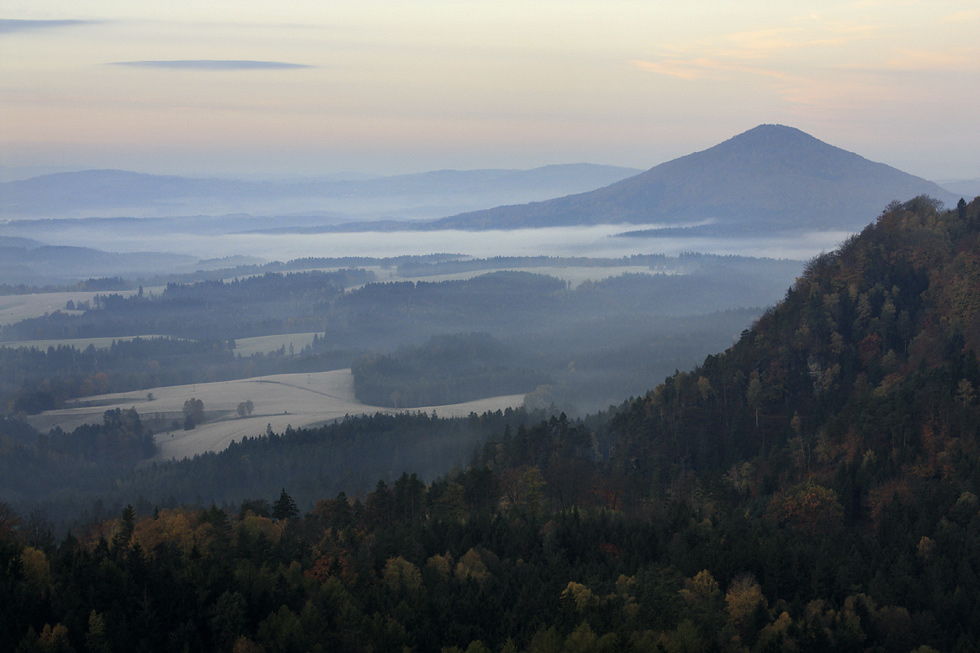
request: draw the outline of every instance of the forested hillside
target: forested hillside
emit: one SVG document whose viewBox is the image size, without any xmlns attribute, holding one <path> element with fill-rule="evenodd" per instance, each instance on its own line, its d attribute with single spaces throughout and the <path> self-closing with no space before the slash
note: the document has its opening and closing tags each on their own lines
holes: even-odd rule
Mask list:
<svg viewBox="0 0 980 653">
<path fill-rule="evenodd" d="M 367 493 L 381 480 L 392 481 L 408 471 L 429 482 L 451 468 L 464 466 L 489 437 L 542 418 L 544 413 L 510 409 L 463 419 L 441 418 L 434 414 L 414 413 L 349 417 L 328 425 L 301 429 L 286 428 L 283 433 L 266 432 L 243 438 L 222 451 L 179 461 L 146 461 L 156 452 L 152 434 L 134 409 L 105 411 L 101 425 L 83 425 L 69 432 L 58 429 L 43 434 L 16 420 L 0 418 L 0 475 L 4 505 L 27 507 L 54 523 L 75 527 L 131 502 L 144 514 L 154 507 L 216 503 L 225 506 L 237 506 L 245 499 L 273 494 L 287 479 L 296 502 L 307 509 L 319 499 L 343 491 L 355 496 Z"/>
<path fill-rule="evenodd" d="M 634 442 L 645 452 L 700 470 L 724 471 L 726 465 L 753 455 L 770 456 L 788 445 L 795 467 L 782 473 L 795 478 L 839 469 L 843 461 L 863 461 L 901 475 L 909 483 L 926 470 L 935 472 L 959 453 L 968 454 L 977 433 L 976 392 L 980 377 L 976 353 L 980 344 L 980 245 L 977 238 L 976 202 L 945 213 L 926 197 L 890 207 L 876 223 L 832 253 L 815 259 L 779 306 L 767 312 L 727 353 L 708 357 L 700 368 L 669 378 L 616 422 L 623 433 L 642 431 L 646 436 Z"/>
<path fill-rule="evenodd" d="M 371 405 L 401 408 L 459 403 L 489 396 L 529 393 L 539 386 L 553 382 L 548 376 L 536 370 L 528 369 L 528 362 L 521 352 L 504 345 L 485 332 L 436 336 L 420 347 L 402 347 L 393 354 L 374 354 L 356 360 L 352 366 L 355 395 L 359 401 Z"/>
<path fill-rule="evenodd" d="M 161 292 L 97 293 L 92 301 L 66 302 L 65 309 L 0 327 L 0 342 L 131 337 L 149 333 L 167 337 L 116 342 L 108 351 L 76 349 L 67 343 L 41 350 L 0 344 L 0 412 L 31 414 L 65 405 L 65 401 L 108 392 L 150 389 L 159 386 L 237 379 L 267 374 L 343 369 L 368 353 L 380 361 L 401 348 L 420 348 L 434 336 L 487 332 L 507 346 L 514 361 L 494 363 L 514 368 L 505 379 L 496 374 L 469 374 L 465 392 L 425 391 L 433 401 L 454 396 L 476 398 L 530 391 L 555 380 L 545 406 L 555 399 L 569 412 L 595 410 L 645 391 L 650 371 L 658 376 L 689 366 L 726 344 L 790 284 L 803 264 L 798 261 L 700 255 L 626 257 L 621 259 L 557 259 L 548 257 L 454 262 L 444 267 L 444 255 L 382 259 L 321 259 L 219 270 L 219 278 L 186 283 L 169 282 Z M 377 282 L 376 272 L 362 268 L 288 273 L 291 268 L 309 266 L 366 265 L 382 269 L 397 266 L 420 276 L 505 268 L 470 278 L 426 281 Z M 249 355 L 236 352 L 235 340 L 250 337 L 317 332 L 317 339 L 307 348 Z M 648 270 L 573 284 L 559 277 L 505 269 L 509 264 L 560 269 L 570 266 Z M 374 390 L 359 394 L 381 405 L 392 405 L 391 392 L 415 397 L 398 405 L 425 406 L 414 380 L 394 380 L 375 373 Z M 430 370 L 428 384 L 445 385 L 445 373 L 434 373 L 435 364 L 416 361 Z M 247 274 L 225 282 L 221 275 Z"/>
<path fill-rule="evenodd" d="M 42 317 L 28 319 L 0 328 L 0 335 L 10 339 L 29 338 L 52 339 L 105 336 L 111 337 L 156 333 L 173 337 L 203 339 L 229 339 L 308 329 L 313 324 L 319 326 L 331 302 L 344 295 L 345 288 L 374 281 L 374 275 L 362 269 L 344 269 L 333 272 L 269 273 L 225 282 L 218 280 L 187 284 L 169 283 L 160 295 L 138 294 L 125 297 L 118 294 L 95 295 L 94 307 L 90 306 L 79 316 L 58 311 Z"/>
<path fill-rule="evenodd" d="M 644 396 L 581 422 L 556 415 L 546 420 L 505 422 L 466 467 L 427 484 L 409 473 L 358 498 L 340 494 L 300 509 L 290 495 L 291 473 L 283 468 L 280 489 L 230 507 L 170 507 L 93 521 L 56 545 L 36 519 L 0 511 L 0 603 L 10 617 L 0 624 L 0 647 L 13 650 L 164 650 L 309 651 L 323 650 L 526 651 L 975 651 L 980 640 L 980 408 L 976 392 L 980 383 L 980 199 L 945 212 L 927 197 L 889 206 L 876 222 L 835 252 L 816 258 L 789 292 L 729 349 L 690 371 L 675 373 Z M 295 435 L 266 437 L 232 454 L 209 458 L 214 474 L 248 463 L 252 447 L 284 450 L 302 441 Z"/>
</svg>

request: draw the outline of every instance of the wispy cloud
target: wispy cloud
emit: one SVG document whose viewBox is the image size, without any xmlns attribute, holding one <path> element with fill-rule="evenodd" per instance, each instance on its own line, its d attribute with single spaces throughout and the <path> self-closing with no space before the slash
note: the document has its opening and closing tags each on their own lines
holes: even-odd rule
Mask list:
<svg viewBox="0 0 980 653">
<path fill-rule="evenodd" d="M 707 70 L 705 66 L 699 65 L 697 60 L 663 59 L 665 60 L 655 61 L 633 60 L 631 63 L 638 68 L 670 77 L 687 80 L 695 80 L 703 78 L 707 74 Z"/>
<path fill-rule="evenodd" d="M 791 18 L 787 24 L 756 30 L 731 32 L 711 41 L 677 44 L 672 47 L 661 46 L 659 56 L 630 62 L 636 67 L 656 74 L 693 82 L 712 82 L 752 77 L 767 80 L 763 84 L 792 105 L 808 105 L 828 95 L 824 79 L 835 64 L 821 68 L 793 65 L 798 60 L 815 60 L 824 55 L 836 52 L 845 44 L 877 38 L 877 27 L 866 23 L 827 20 L 817 14 L 807 14 Z"/>
<path fill-rule="evenodd" d="M 109 65 L 151 68 L 186 70 L 230 71 L 251 70 L 277 70 L 310 68 L 315 67 L 306 64 L 272 61 L 240 60 L 160 60 L 156 61 L 132 61 L 114 62 Z"/>
<path fill-rule="evenodd" d="M 710 57 L 698 57 L 687 59 L 667 59 L 659 61 L 648 61 L 636 60 L 631 63 L 640 68 L 661 74 L 687 80 L 694 80 L 734 72 L 755 75 L 783 80 L 796 79 L 796 76 L 774 69 L 756 66 L 745 65 L 730 59 Z"/>
<path fill-rule="evenodd" d="M 720 71 L 748 73 L 783 79 L 787 76 L 779 71 L 786 67 L 786 56 L 805 51 L 826 51 L 854 41 L 876 38 L 876 28 L 868 24 L 827 20 L 815 13 L 790 18 L 789 25 L 746 31 L 731 32 L 712 41 L 677 44 L 658 44 L 662 53 L 658 60 L 635 60 L 633 64 L 655 73 L 692 80 L 710 76 Z"/>
<path fill-rule="evenodd" d="M 943 22 L 957 24 L 978 19 L 980 16 L 980 9 L 973 9 L 951 14 L 944 17 Z"/>
<path fill-rule="evenodd" d="M 80 20 L 33 20 L 11 19 L 0 19 L 0 34 L 6 34 L 18 32 L 42 30 L 53 28 L 85 25 L 98 23 L 102 21 Z"/>
<path fill-rule="evenodd" d="M 747 58 L 753 58 L 765 56 L 775 52 L 803 47 L 805 43 L 801 36 L 806 33 L 804 27 L 795 27 L 791 28 L 777 28 L 731 33 L 727 38 L 737 48 L 736 52 L 740 56 Z"/>
<path fill-rule="evenodd" d="M 899 52 L 888 64 L 889 69 L 907 71 L 949 71 L 978 70 L 978 48 L 973 48 L 944 51 L 910 50 L 906 49 Z"/>
</svg>

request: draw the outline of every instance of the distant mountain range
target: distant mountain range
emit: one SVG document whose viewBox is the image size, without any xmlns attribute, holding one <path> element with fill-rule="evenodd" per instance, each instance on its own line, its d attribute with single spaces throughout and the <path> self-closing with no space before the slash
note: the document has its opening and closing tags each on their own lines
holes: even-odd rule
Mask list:
<svg viewBox="0 0 980 653">
<path fill-rule="evenodd" d="M 313 213 L 327 223 L 366 218 L 431 219 L 462 211 L 544 199 L 591 190 L 637 174 L 638 169 L 588 164 L 550 165 L 530 170 L 495 169 L 464 171 L 448 170 L 395 176 L 360 178 L 353 174 L 275 181 L 255 181 L 156 175 L 117 170 L 91 170 L 50 174 L 0 184 L 0 214 L 7 218 L 150 217 L 239 214 L 282 216 Z"/>
<path fill-rule="evenodd" d="M 875 218 L 891 200 L 904 201 L 924 193 L 951 205 L 960 198 L 928 181 L 823 142 L 795 128 L 778 125 L 761 125 L 711 148 L 658 165 L 648 171 L 597 190 L 546 201 L 466 213 L 430 222 L 428 228 L 469 230 L 604 224 L 677 224 L 713 221 L 740 228 L 822 228 L 857 229 Z"/>
<path fill-rule="evenodd" d="M 763 124 L 708 149 L 670 161 L 646 170 L 585 164 L 547 166 L 530 170 L 443 171 L 375 178 L 345 174 L 274 182 L 153 175 L 115 170 L 64 172 L 0 184 L 0 216 L 10 219 L 103 217 L 170 218 L 181 216 L 225 216 L 208 220 L 188 220 L 182 227 L 220 232 L 311 233 L 339 231 L 464 230 L 506 229 L 607 224 L 672 226 L 671 235 L 720 235 L 758 231 L 814 229 L 859 230 L 891 203 L 926 194 L 953 206 L 961 196 L 973 198 L 974 181 L 950 182 L 944 187 L 823 142 L 793 127 Z M 633 230 L 630 235 L 637 237 L 663 236 L 655 231 Z"/>
<path fill-rule="evenodd" d="M 972 198 L 980 196 L 980 178 L 970 179 L 946 180 L 937 182 L 941 187 L 956 195 L 959 195 L 968 201 Z"/>
<path fill-rule="evenodd" d="M 28 239 L 0 237 L 0 283 L 9 284 L 43 285 L 47 284 L 62 285 L 87 278 L 115 275 L 126 277 L 139 277 L 174 271 L 190 271 L 207 267 L 200 265 L 196 257 L 163 252 L 114 253 L 83 247 L 57 246 L 44 245 Z"/>
</svg>

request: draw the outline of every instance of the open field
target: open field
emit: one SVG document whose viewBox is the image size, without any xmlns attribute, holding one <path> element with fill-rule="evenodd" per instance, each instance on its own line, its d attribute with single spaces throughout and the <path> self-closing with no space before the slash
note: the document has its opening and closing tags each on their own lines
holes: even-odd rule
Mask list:
<svg viewBox="0 0 980 653">
<path fill-rule="evenodd" d="M 90 345 L 98 349 L 108 349 L 114 341 L 130 341 L 137 338 L 146 339 L 169 337 L 158 335 L 142 335 L 138 336 L 105 337 L 53 340 L 25 340 L 0 342 L 0 347 L 25 348 L 37 348 L 45 351 L 48 347 L 56 347 L 60 345 L 72 346 L 79 350 L 84 350 Z"/>
<path fill-rule="evenodd" d="M 244 356 L 250 356 L 256 353 L 272 353 L 284 347 L 288 350 L 291 344 L 297 353 L 304 347 L 311 344 L 314 336 L 314 331 L 304 333 L 295 333 L 235 339 L 235 353 Z"/>
<path fill-rule="evenodd" d="M 154 388 L 149 390 L 102 395 L 79 400 L 74 407 L 46 412 L 28 419 L 31 424 L 44 432 L 57 426 L 67 431 L 86 423 L 101 423 L 105 410 L 135 408 L 145 421 L 157 420 L 168 427 L 154 430 L 160 450 L 158 459 L 184 458 L 211 451 L 220 451 L 241 437 L 262 435 L 269 425 L 275 432 L 282 432 L 289 425 L 298 428 L 320 424 L 350 415 L 404 412 L 395 409 L 374 407 L 358 402 L 353 395 L 353 377 L 349 369 L 307 374 L 285 374 L 214 383 Z M 436 412 L 443 418 L 521 406 L 525 395 L 510 395 L 451 405 L 417 408 L 410 411 Z M 190 431 L 168 428 L 173 420 L 183 421 L 183 403 L 192 397 L 203 401 L 207 422 Z M 254 411 L 251 416 L 239 418 L 236 413 L 237 404 L 249 400 L 254 402 Z M 146 399 L 151 392 L 154 400 Z"/>
<path fill-rule="evenodd" d="M 91 302 L 96 294 L 117 294 L 123 296 L 129 296 L 135 294 L 138 290 L 124 290 L 122 291 L 102 291 L 98 292 L 86 291 L 59 292 L 22 295 L 6 295 L 0 296 L 0 325 L 10 325 L 25 319 L 39 317 L 56 311 L 60 311 L 68 314 L 80 314 L 82 311 L 69 311 L 64 309 L 69 300 L 73 301 L 76 305 L 83 302 Z M 145 293 L 156 292 L 162 292 L 163 287 L 143 289 Z"/>
<path fill-rule="evenodd" d="M 81 314 L 81 311 L 69 311 L 65 310 L 66 303 L 70 300 L 78 303 L 92 300 L 97 292 L 60 292 L 56 293 L 29 294 L 25 295 L 7 295 L 0 297 L 0 325 L 6 325 L 15 323 L 25 319 L 38 317 L 57 311 L 61 311 L 68 314 Z"/>
</svg>

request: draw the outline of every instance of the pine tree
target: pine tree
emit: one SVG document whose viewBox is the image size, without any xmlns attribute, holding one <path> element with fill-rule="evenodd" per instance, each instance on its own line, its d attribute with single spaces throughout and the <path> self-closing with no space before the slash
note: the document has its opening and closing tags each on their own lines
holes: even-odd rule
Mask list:
<svg viewBox="0 0 980 653">
<path fill-rule="evenodd" d="M 287 494 L 283 487 L 280 496 L 273 506 L 273 518 L 277 520 L 282 520 L 291 519 L 297 516 L 299 512 L 294 500 Z"/>
<path fill-rule="evenodd" d="M 119 527 L 114 537 L 114 546 L 124 546 L 128 545 L 135 530 L 136 514 L 132 505 L 127 505 L 122 512 Z"/>
</svg>

